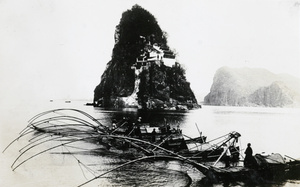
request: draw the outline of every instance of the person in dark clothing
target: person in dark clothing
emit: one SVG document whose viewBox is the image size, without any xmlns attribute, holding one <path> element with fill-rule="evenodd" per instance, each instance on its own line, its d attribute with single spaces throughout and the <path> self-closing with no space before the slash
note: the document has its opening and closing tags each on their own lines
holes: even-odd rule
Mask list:
<svg viewBox="0 0 300 187">
<path fill-rule="evenodd" d="M 152 142 L 155 142 L 156 138 L 156 134 L 155 127 L 152 132 Z"/>
<path fill-rule="evenodd" d="M 244 164 L 244 166 L 247 167 L 251 167 L 253 163 L 253 155 L 252 157 L 253 151 L 251 147 L 251 144 L 249 143 L 248 142 L 247 147 L 245 153 L 246 157 L 245 155 Z"/>
<path fill-rule="evenodd" d="M 135 135 L 139 137 L 140 139 L 142 137 L 141 130 L 139 125 L 136 125 L 135 128 Z"/>
<path fill-rule="evenodd" d="M 167 129 L 167 133 L 170 134 L 171 132 L 171 128 L 169 124 L 168 123 L 166 127 Z"/>
</svg>

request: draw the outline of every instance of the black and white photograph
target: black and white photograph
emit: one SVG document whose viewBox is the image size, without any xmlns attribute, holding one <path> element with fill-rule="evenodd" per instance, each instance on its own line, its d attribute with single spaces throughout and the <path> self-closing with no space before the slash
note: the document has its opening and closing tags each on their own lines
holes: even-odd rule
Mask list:
<svg viewBox="0 0 300 187">
<path fill-rule="evenodd" d="M 216 187 L 263 186 L 289 187 L 300 186 L 300 0 L 138 0 L 0 0 L 0 186 L 35 187 L 189 187 L 207 186 Z"/>
</svg>

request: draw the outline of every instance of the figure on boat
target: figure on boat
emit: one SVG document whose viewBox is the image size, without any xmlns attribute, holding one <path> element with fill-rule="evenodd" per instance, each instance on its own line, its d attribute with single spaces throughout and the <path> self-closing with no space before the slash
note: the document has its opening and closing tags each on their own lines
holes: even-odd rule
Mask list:
<svg viewBox="0 0 300 187">
<path fill-rule="evenodd" d="M 248 143 L 247 146 L 245 153 L 244 163 L 244 167 L 248 167 L 249 168 L 253 167 L 254 163 L 253 151 L 251 147 L 251 143 Z"/>
<path fill-rule="evenodd" d="M 223 156 L 223 160 L 225 164 L 225 167 L 230 167 L 230 163 L 231 155 L 229 148 L 225 142 L 223 145 L 223 154 L 222 152 Z"/>
</svg>

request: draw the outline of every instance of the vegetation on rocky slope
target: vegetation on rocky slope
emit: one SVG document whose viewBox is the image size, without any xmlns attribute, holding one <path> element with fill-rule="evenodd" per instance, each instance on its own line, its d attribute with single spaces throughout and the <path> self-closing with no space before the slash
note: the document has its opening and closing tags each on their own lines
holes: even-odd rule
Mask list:
<svg viewBox="0 0 300 187">
<path fill-rule="evenodd" d="M 100 105 L 106 107 L 122 107 L 123 104 L 118 103 L 118 99 L 122 97 L 128 97 L 133 93 L 135 86 L 135 79 L 140 79 L 139 91 L 137 92 L 139 105 L 145 108 L 149 108 L 149 102 L 152 103 L 150 108 L 157 107 L 157 108 L 166 107 L 177 107 L 182 104 L 192 107 L 197 105 L 197 102 L 188 82 L 187 83 L 184 70 L 178 62 L 172 68 L 164 65 L 158 66 L 154 64 L 150 66 L 150 68 L 144 71 L 137 78 L 132 67 L 138 57 L 145 52 L 145 47 L 148 43 L 155 44 L 165 49 L 169 49 L 167 42 L 167 37 L 166 33 L 162 31 L 153 15 L 146 10 L 136 4 L 133 8 L 124 12 L 118 26 L 116 26 L 115 35 L 115 43 L 112 54 L 112 58 L 110 62 L 108 62 L 106 69 L 102 75 L 100 84 L 94 89 L 94 104 Z"/>
</svg>

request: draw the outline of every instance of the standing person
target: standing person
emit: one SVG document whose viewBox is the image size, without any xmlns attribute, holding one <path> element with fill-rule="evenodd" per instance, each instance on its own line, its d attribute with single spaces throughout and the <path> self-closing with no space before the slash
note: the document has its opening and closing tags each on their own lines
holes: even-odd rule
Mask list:
<svg viewBox="0 0 300 187">
<path fill-rule="evenodd" d="M 135 126 L 135 135 L 139 137 L 140 139 L 141 137 L 141 130 L 139 124 L 135 125 L 136 124 L 132 124 Z"/>
<path fill-rule="evenodd" d="M 223 158 L 225 163 L 225 167 L 230 167 L 230 160 L 231 154 L 229 148 L 228 148 L 226 143 L 224 143 L 223 146 L 223 155 L 224 153 Z"/>
<path fill-rule="evenodd" d="M 231 152 L 232 156 L 231 158 L 231 162 L 233 166 L 238 166 L 240 153 L 239 147 L 236 147 L 235 145 L 229 148 Z"/>
<path fill-rule="evenodd" d="M 168 123 L 166 127 L 167 129 L 167 133 L 170 134 L 171 134 L 171 128 L 169 124 Z"/>
<path fill-rule="evenodd" d="M 156 140 L 156 133 L 155 128 L 154 128 L 151 134 L 152 136 L 152 142 L 155 142 Z"/>
<path fill-rule="evenodd" d="M 244 164 L 244 166 L 247 167 L 251 167 L 252 165 L 253 155 L 252 157 L 253 151 L 251 147 L 251 143 L 248 143 L 247 146 L 245 153 L 246 157 L 245 155 Z"/>
</svg>

